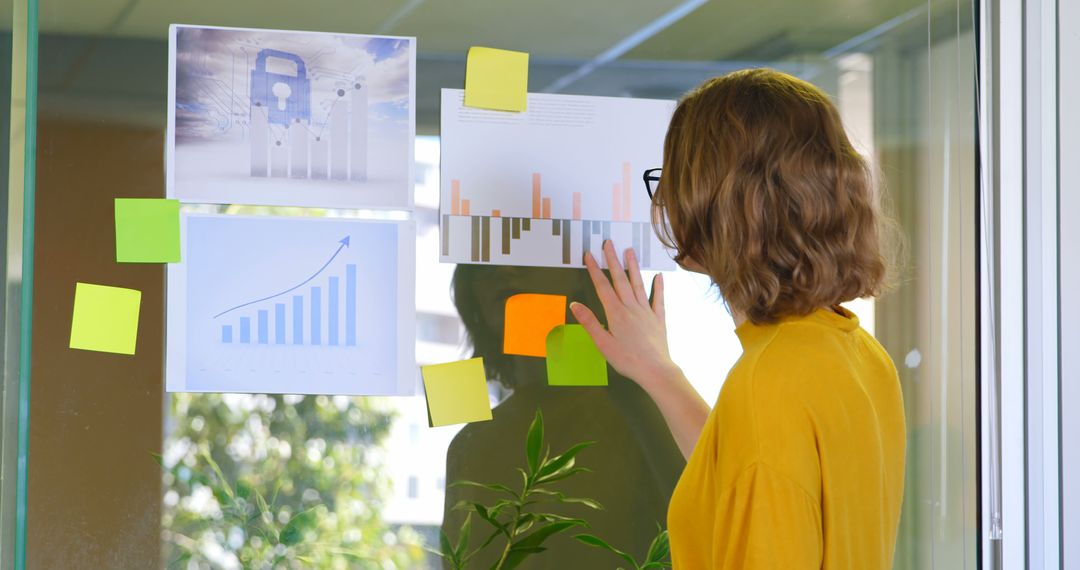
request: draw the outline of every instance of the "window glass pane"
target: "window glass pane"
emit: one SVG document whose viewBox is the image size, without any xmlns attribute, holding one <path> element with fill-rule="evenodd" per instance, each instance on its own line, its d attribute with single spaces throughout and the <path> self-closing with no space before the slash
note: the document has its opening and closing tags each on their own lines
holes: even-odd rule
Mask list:
<svg viewBox="0 0 1080 570">
<path fill-rule="evenodd" d="M 517 467 L 526 467 L 525 435 L 539 407 L 553 455 L 581 441 L 596 441 L 575 460 L 592 471 L 565 480 L 559 490 L 603 503 L 602 511 L 580 503 L 558 506 L 555 514 L 588 519 L 592 532 L 640 559 L 665 518 L 668 500 L 685 463 L 654 403 L 630 380 L 612 373 L 608 388 L 558 389 L 546 386 L 544 361 L 501 353 L 504 301 L 514 293 L 549 293 L 597 304 L 585 271 L 441 264 L 439 260 L 439 88 L 462 88 L 467 48 L 476 45 L 528 51 L 530 90 L 605 96 L 675 99 L 708 78 L 747 67 L 770 66 L 811 81 L 833 97 L 858 151 L 873 162 L 907 240 L 909 257 L 894 291 L 879 300 L 855 299 L 848 305 L 884 345 L 899 367 L 909 427 L 905 505 L 896 556 L 896 568 L 973 568 L 975 559 L 974 220 L 972 3 L 959 0 L 856 3 L 784 0 L 738 4 L 687 0 L 517 3 L 317 0 L 305 3 L 193 0 L 169 3 L 38 0 L 41 14 L 35 332 L 29 560 L 32 567 L 259 567 L 279 562 L 306 567 L 438 568 L 439 530 L 457 538 L 466 514 L 453 506 L 463 499 L 495 506 L 499 492 L 454 484 L 461 479 L 518 486 Z M 167 394 L 163 391 L 165 278 L 160 265 L 116 265 L 112 205 L 114 197 L 163 197 L 169 23 L 173 23 L 414 36 L 418 37 L 414 211 L 187 204 L 185 212 L 318 217 L 408 219 L 416 221 L 416 365 L 484 356 L 493 421 L 430 429 L 424 398 L 210 394 Z M 680 270 L 666 275 L 670 352 L 708 403 L 716 400 L 727 372 L 742 353 L 731 318 L 708 277 Z M 143 292 L 137 354 L 130 358 L 67 349 L 74 284 L 79 281 L 136 288 Z M 571 539 L 573 532 L 551 538 L 546 550 L 520 567 L 612 568 L 620 560 Z M 207 96 L 244 101 L 243 88 L 220 85 Z M 490 529 L 474 514 L 472 541 L 478 547 Z M 501 552 L 486 550 L 475 559 L 485 568 Z"/>
</svg>

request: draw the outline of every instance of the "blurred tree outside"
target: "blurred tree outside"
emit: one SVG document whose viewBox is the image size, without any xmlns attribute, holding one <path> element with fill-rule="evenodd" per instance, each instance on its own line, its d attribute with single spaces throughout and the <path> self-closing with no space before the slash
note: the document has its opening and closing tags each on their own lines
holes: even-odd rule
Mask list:
<svg viewBox="0 0 1080 570">
<path fill-rule="evenodd" d="M 372 568 L 387 569 L 420 567 L 425 557 L 422 537 L 409 527 L 393 528 L 382 520 L 380 510 L 391 485 L 381 468 L 386 453 L 382 445 L 389 432 L 394 413 L 378 399 L 337 396 L 310 396 L 179 393 L 171 396 L 163 457 L 158 458 L 164 468 L 164 512 L 162 524 L 165 566 L 169 568 Z"/>
</svg>

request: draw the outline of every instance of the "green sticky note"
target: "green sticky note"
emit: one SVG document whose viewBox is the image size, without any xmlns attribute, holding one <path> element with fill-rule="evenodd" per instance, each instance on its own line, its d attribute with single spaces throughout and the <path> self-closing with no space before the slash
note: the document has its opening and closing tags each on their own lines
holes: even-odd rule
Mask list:
<svg viewBox="0 0 1080 570">
<path fill-rule="evenodd" d="M 572 324 L 568 325 L 560 325 L 551 330 L 546 339 L 548 384 L 554 386 L 608 386 L 608 381 L 606 361 L 582 325 Z"/>
<path fill-rule="evenodd" d="M 180 224 L 179 201 L 170 199 L 139 199 L 117 198 L 115 204 L 116 262 L 141 263 L 164 263 L 180 261 Z"/>
<path fill-rule="evenodd" d="M 466 73 L 464 105 L 470 107 L 519 112 L 526 111 L 528 83 L 528 53 L 481 47 L 471 47 L 468 52 Z"/>
<path fill-rule="evenodd" d="M 76 287 L 69 347 L 79 349 L 133 355 L 135 352 L 141 296 L 141 292 L 137 290 L 77 282 Z"/>
<path fill-rule="evenodd" d="M 467 360 L 421 367 L 428 407 L 429 425 L 433 427 L 480 421 L 491 420 L 492 416 L 482 358 L 475 358 Z"/>
</svg>

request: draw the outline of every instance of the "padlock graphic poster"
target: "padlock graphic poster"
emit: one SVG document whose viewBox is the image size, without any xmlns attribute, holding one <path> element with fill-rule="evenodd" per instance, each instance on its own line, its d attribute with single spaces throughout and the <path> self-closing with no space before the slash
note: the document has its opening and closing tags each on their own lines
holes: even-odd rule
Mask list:
<svg viewBox="0 0 1080 570">
<path fill-rule="evenodd" d="M 411 38 L 180 26 L 174 26 L 171 33 L 169 155 L 169 195 L 192 202 L 342 207 L 412 208 L 412 151 L 415 119 L 415 42 Z"/>
</svg>

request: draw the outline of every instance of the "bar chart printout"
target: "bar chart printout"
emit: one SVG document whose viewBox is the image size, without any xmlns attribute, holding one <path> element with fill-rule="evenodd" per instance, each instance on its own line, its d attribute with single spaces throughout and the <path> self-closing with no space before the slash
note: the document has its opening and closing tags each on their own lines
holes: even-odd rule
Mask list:
<svg viewBox="0 0 1080 570">
<path fill-rule="evenodd" d="M 442 145 L 441 258 L 443 262 L 562 267 L 581 267 L 583 255 L 587 250 L 598 256 L 604 240 L 611 239 L 619 249 L 633 248 L 644 270 L 668 270 L 676 268 L 671 256 L 654 235 L 651 207 L 640 173 L 661 163 L 661 145 L 674 103 L 669 101 L 556 95 L 530 95 L 528 112 L 512 115 L 463 107 L 460 90 L 442 90 Z"/>
<path fill-rule="evenodd" d="M 198 391 L 385 395 L 409 393 L 412 389 L 413 237 L 409 222 L 383 222 L 192 215 L 183 220 L 187 255 L 169 274 L 168 391 Z"/>
</svg>

